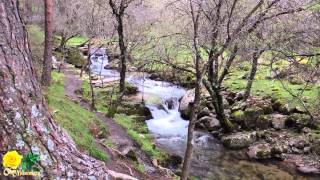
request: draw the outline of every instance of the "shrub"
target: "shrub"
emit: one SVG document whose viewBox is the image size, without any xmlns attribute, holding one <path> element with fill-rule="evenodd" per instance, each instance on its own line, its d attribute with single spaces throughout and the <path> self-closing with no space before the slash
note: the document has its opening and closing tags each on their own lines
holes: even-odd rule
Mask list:
<svg viewBox="0 0 320 180">
<path fill-rule="evenodd" d="M 68 53 L 67 59 L 66 61 L 71 64 L 75 65 L 75 67 L 79 68 L 83 67 L 86 63 L 86 59 L 82 56 L 82 54 L 80 50 L 76 48 L 71 48 Z"/>
</svg>

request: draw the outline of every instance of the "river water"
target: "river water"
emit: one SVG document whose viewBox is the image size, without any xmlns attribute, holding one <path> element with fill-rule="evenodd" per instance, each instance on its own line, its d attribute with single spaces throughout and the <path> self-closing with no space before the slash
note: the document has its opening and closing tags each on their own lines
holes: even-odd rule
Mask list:
<svg viewBox="0 0 320 180">
<path fill-rule="evenodd" d="M 145 73 L 132 73 L 127 79 L 128 82 L 138 87 L 140 93 L 141 99 L 143 98 L 151 112 L 153 119 L 147 120 L 146 122 L 150 133 L 155 136 L 157 147 L 165 151 L 172 155 L 183 157 L 186 147 L 186 140 L 188 121 L 181 118 L 179 110 L 179 100 L 186 93 L 186 89 L 167 82 L 150 80 Z M 202 132 L 195 132 L 194 137 L 194 152 L 191 167 L 191 175 L 200 178 L 198 179 L 227 180 L 231 179 L 238 180 L 253 180 L 257 179 L 266 180 L 280 180 L 309 179 L 294 172 L 288 172 L 271 163 L 261 163 L 244 160 L 237 153 L 225 149 L 212 135 Z M 104 68 L 108 63 L 108 57 L 104 55 L 99 57 L 92 57 L 91 71 L 95 74 L 101 75 L 105 78 L 114 80 L 119 78 L 119 73 L 114 70 Z"/>
</svg>

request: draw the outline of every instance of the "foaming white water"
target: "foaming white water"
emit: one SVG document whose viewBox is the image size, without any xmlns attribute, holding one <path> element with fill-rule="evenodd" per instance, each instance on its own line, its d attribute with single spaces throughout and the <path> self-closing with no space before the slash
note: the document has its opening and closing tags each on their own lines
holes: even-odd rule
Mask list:
<svg viewBox="0 0 320 180">
<path fill-rule="evenodd" d="M 160 97 L 162 104 L 147 104 L 147 106 L 150 110 L 152 114 L 153 119 L 146 121 L 149 131 L 157 136 L 162 137 L 174 137 L 185 138 L 187 133 L 188 121 L 182 119 L 179 110 L 179 100 L 186 92 L 185 88 L 180 87 L 168 82 L 158 81 L 152 80 L 148 78 L 136 76 L 131 76 L 127 78 L 128 82 L 136 86 L 142 93 Z M 94 74 L 101 75 L 107 77 L 116 77 L 120 74 L 114 70 L 104 69 L 104 67 L 109 64 L 108 57 L 103 53 L 97 54 L 92 54 L 91 61 L 91 70 Z M 98 50 L 94 49 L 91 51 L 94 52 Z M 169 109 L 169 102 L 170 101 L 171 106 Z M 101 51 L 105 51 L 103 48 Z"/>
<path fill-rule="evenodd" d="M 154 106 L 149 108 L 151 111 L 153 118 L 153 119 L 146 121 L 148 128 L 152 133 L 157 135 L 161 137 L 185 137 L 187 133 L 187 129 L 188 125 L 189 122 L 182 119 L 179 112 L 175 110 L 170 110 L 167 112 L 158 108 Z"/>
<path fill-rule="evenodd" d="M 103 53 L 99 55 L 98 55 L 93 52 L 99 51 L 96 49 L 92 49 L 91 52 L 92 53 L 91 60 L 91 66 L 90 64 L 91 72 L 94 74 L 103 76 L 108 77 L 118 77 L 119 75 L 119 73 L 115 70 L 107 69 L 103 68 L 109 64 L 108 56 L 105 53 L 105 49 L 101 48 L 100 51 L 104 52 Z"/>
<path fill-rule="evenodd" d="M 185 88 L 179 87 L 171 83 L 162 81 L 158 81 L 152 80 L 148 78 L 136 76 L 132 76 L 128 78 L 127 81 L 134 85 L 138 87 L 139 91 L 147 94 L 156 95 L 161 97 L 161 99 L 166 100 L 166 99 L 175 98 L 180 99 L 186 92 Z"/>
<path fill-rule="evenodd" d="M 152 80 L 148 78 L 143 78 L 136 76 L 131 76 L 127 81 L 138 87 L 139 91 L 145 94 L 147 94 L 160 97 L 162 101 L 162 104 L 147 104 L 147 107 L 150 109 L 153 119 L 146 121 L 149 131 L 157 136 L 162 137 L 176 137 L 185 138 L 187 134 L 187 128 L 189 122 L 181 118 L 181 115 L 179 111 L 179 100 L 186 92 L 185 88 L 180 87 L 168 82 L 158 81 Z"/>
</svg>

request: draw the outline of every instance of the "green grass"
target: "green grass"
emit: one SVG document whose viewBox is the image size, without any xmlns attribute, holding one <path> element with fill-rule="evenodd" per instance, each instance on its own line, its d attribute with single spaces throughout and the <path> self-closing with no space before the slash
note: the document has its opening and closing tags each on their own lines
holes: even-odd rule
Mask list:
<svg viewBox="0 0 320 180">
<path fill-rule="evenodd" d="M 95 103 L 96 109 L 100 112 L 108 112 L 109 110 L 108 106 L 109 104 L 112 93 L 112 90 L 106 90 L 99 88 L 95 88 L 94 91 L 95 95 L 95 99 L 96 105 Z M 82 84 L 83 94 L 83 98 L 87 100 L 87 101 L 91 101 L 91 92 L 89 82 L 88 80 L 83 80 Z M 116 101 L 116 97 L 115 95 L 112 97 L 114 101 L 115 99 Z"/>
<path fill-rule="evenodd" d="M 97 134 L 104 136 L 106 136 L 107 132 L 107 126 L 91 112 L 86 110 L 79 105 L 73 102 L 66 97 L 64 93 L 64 75 L 56 72 L 52 72 L 53 84 L 49 87 L 47 95 L 46 95 L 50 109 L 52 109 L 54 113 L 54 118 L 59 125 L 65 129 L 75 142 L 78 148 L 81 150 L 88 152 L 88 154 L 98 159 L 105 161 L 108 159 L 108 155 L 103 151 L 98 148 L 94 136 Z"/>
<path fill-rule="evenodd" d="M 67 44 L 66 45 L 66 46 L 71 47 L 75 47 L 80 45 L 84 43 L 88 40 L 88 38 L 84 36 L 76 36 L 68 40 Z M 54 42 L 56 45 L 57 46 L 59 45 L 61 40 L 61 36 L 57 35 L 55 35 L 54 38 Z"/>
<path fill-rule="evenodd" d="M 104 142 L 104 143 L 107 147 L 111 147 L 110 148 L 114 146 L 113 141 L 110 139 L 106 139 Z"/>
<path fill-rule="evenodd" d="M 146 172 L 145 171 L 145 168 L 143 164 L 136 162 L 134 164 L 134 168 L 142 173 Z"/>
<path fill-rule="evenodd" d="M 259 96 L 270 96 L 286 102 L 291 106 L 300 106 L 297 100 L 288 92 L 284 88 L 280 81 L 276 79 L 274 80 L 268 80 L 264 78 L 270 74 L 270 69 L 265 66 L 259 65 L 256 77 L 252 87 L 252 94 Z M 234 91 L 238 92 L 244 90 L 247 84 L 247 80 L 241 78 L 247 73 L 251 70 L 246 68 L 247 65 L 244 62 L 244 67 L 240 68 L 238 67 L 231 69 L 230 73 L 228 77 L 224 83 L 224 85 Z M 309 85 L 307 89 L 302 96 L 306 100 L 306 104 L 311 107 L 315 104 L 318 99 L 318 96 L 320 92 L 320 85 Z M 298 94 L 305 86 L 304 84 L 300 85 L 294 85 L 287 81 L 283 79 L 283 83 L 286 88 L 290 89 L 294 94 Z"/>
<path fill-rule="evenodd" d="M 160 151 L 156 148 L 155 147 L 152 142 L 152 138 L 148 133 L 147 127 L 145 123 L 139 123 L 136 121 L 134 116 L 130 116 L 123 114 L 116 114 L 114 118 L 117 123 L 127 130 L 128 135 L 132 138 L 140 145 L 142 150 L 148 154 L 152 159 L 156 159 L 162 161 L 163 161 L 167 158 L 165 154 Z"/>
<path fill-rule="evenodd" d="M 74 47 L 82 44 L 88 40 L 88 38 L 86 37 L 81 36 L 77 36 L 71 39 L 67 42 L 67 46 L 69 46 Z"/>
</svg>

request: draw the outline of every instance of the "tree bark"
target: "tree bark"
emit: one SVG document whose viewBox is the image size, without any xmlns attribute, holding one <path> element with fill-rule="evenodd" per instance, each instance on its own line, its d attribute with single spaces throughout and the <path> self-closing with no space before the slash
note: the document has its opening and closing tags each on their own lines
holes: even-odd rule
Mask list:
<svg viewBox="0 0 320 180">
<path fill-rule="evenodd" d="M 260 51 L 258 52 L 254 52 L 253 54 L 252 65 L 249 77 L 248 78 L 247 84 L 244 97 L 244 100 L 247 100 L 251 93 L 252 86 L 254 79 L 256 75 L 258 64 L 258 60 L 261 55 L 263 52 L 264 51 Z"/>
<path fill-rule="evenodd" d="M 53 37 L 53 0 L 45 0 L 45 39 L 44 58 L 43 64 L 42 81 L 42 85 L 45 86 L 49 86 L 51 83 L 51 79 L 52 61 L 52 57 Z"/>
<path fill-rule="evenodd" d="M 0 21 L 2 25 L 0 27 L 0 112 L 0 157 L 6 152 L 13 149 L 18 151 L 23 155 L 31 150 L 35 153 L 39 153 L 41 157 L 40 164 L 40 170 L 42 178 L 48 179 L 53 177 L 57 178 L 72 179 L 88 179 L 94 177 L 102 179 L 107 178 L 111 171 L 106 168 L 104 163 L 86 155 L 77 150 L 75 144 L 72 140 L 54 121 L 49 112 L 39 84 L 36 77 L 36 73 L 32 63 L 25 27 L 21 19 L 18 9 L 18 0 L 0 0 Z"/>
<path fill-rule="evenodd" d="M 88 45 L 88 53 L 87 60 L 88 68 L 89 82 L 91 94 L 91 108 L 92 110 L 96 110 L 95 103 L 95 98 L 94 89 L 92 81 L 91 72 L 91 54 L 92 56 L 91 51 L 91 40 L 89 40 Z"/>
<path fill-rule="evenodd" d="M 120 79 L 119 96 L 117 104 L 121 102 L 123 97 L 125 93 L 125 87 L 126 69 L 127 69 L 126 64 L 127 59 L 128 55 L 127 54 L 127 48 L 125 42 L 124 33 L 124 29 L 123 18 L 125 14 L 126 9 L 133 0 L 128 1 L 124 0 L 121 0 L 117 6 L 117 2 L 113 0 L 109 0 L 109 6 L 111 7 L 113 15 L 116 17 L 118 38 L 119 38 L 118 42 L 120 50 L 120 62 L 121 60 L 120 67 Z"/>
<path fill-rule="evenodd" d="M 127 55 L 126 48 L 124 40 L 123 27 L 123 22 L 122 15 L 119 15 L 118 20 L 118 27 L 117 29 L 119 38 L 120 56 L 121 63 L 120 78 L 120 90 L 119 92 L 120 96 L 120 100 L 121 100 L 124 94 L 125 90 L 125 86 L 126 70 L 126 61 Z"/>
<path fill-rule="evenodd" d="M 193 48 L 195 52 L 195 61 L 196 77 L 196 81 L 195 94 L 193 103 L 188 127 L 187 142 L 187 147 L 185 152 L 182 170 L 181 180 L 187 180 L 189 174 L 193 151 L 193 137 L 194 133 L 195 123 L 197 119 L 197 115 L 201 99 L 202 80 L 203 74 L 200 60 L 202 59 L 201 54 L 199 47 L 199 36 L 198 38 L 199 22 L 200 14 L 194 9 L 193 2 L 190 0 L 189 1 L 193 25 Z M 198 5 L 201 7 L 201 4 Z"/>
</svg>

